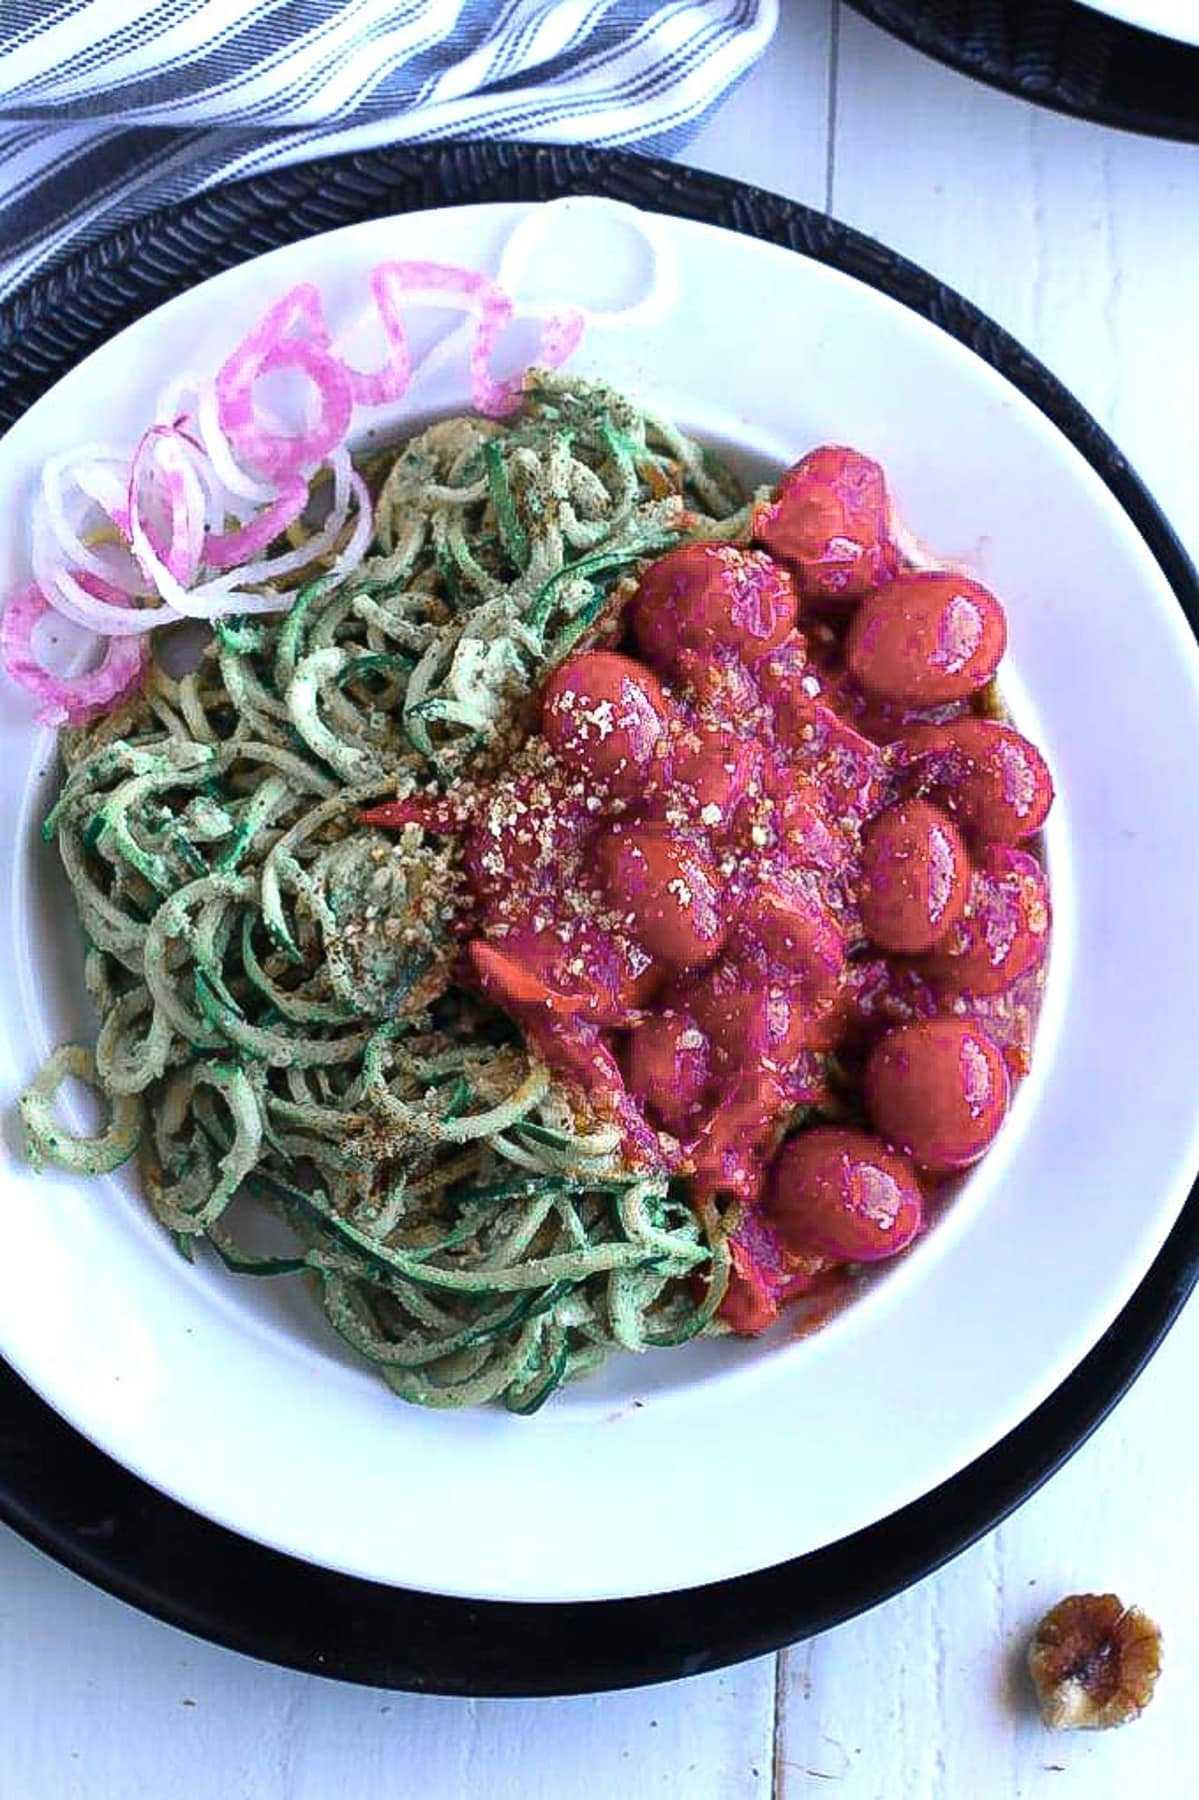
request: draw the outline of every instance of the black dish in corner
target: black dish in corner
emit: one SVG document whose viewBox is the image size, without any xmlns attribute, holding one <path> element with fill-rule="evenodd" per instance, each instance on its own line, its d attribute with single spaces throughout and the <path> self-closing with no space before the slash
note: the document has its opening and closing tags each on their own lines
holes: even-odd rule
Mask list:
<svg viewBox="0 0 1199 1800">
<path fill-rule="evenodd" d="M 1199 143 L 1199 49 L 1128 25 L 1069 0 L 850 0 L 850 4 L 870 21 L 946 66 L 1008 93 L 1059 112 L 1131 132 Z"/>
</svg>

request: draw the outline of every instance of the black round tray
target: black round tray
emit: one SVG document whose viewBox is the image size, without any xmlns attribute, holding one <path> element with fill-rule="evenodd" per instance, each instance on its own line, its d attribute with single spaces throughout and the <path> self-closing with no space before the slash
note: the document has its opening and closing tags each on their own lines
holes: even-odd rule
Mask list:
<svg viewBox="0 0 1199 1800">
<path fill-rule="evenodd" d="M 756 1575 L 662 1597 L 568 1606 L 471 1603 L 350 1579 L 271 1551 L 210 1523 L 135 1478 L 75 1432 L 0 1362 L 0 1518 L 67 1565 L 128 1602 L 209 1639 L 284 1665 L 375 1685 L 470 1695 L 544 1695 L 612 1688 L 696 1673 L 764 1652 L 834 1625 L 900 1590 L 969 1545 L 1035 1490 L 1086 1438 L 1149 1359 L 1199 1276 L 1199 1187 L 1151 1270 L 1113 1327 L 1064 1384 L 1013 1433 L 956 1478 L 891 1517 L 826 1549 Z M 0 312 L 0 425 L 8 425 L 79 358 L 172 294 L 265 250 L 345 223 L 438 205 L 595 193 L 740 230 L 841 270 L 897 299 L 959 339 L 1032 399 L 1097 470 L 1151 547 L 1191 624 L 1199 633 L 1199 579 L 1147 491 L 1097 425 L 1042 366 L 965 300 L 875 242 L 801 206 L 718 177 L 625 153 L 478 144 L 376 151 L 302 166 L 209 193 L 114 235 L 24 288 Z"/>
<path fill-rule="evenodd" d="M 1143 134 L 1199 142 L 1199 49 L 1123 23 L 1070 0 L 849 0 L 858 12 L 915 48 L 965 74 L 1030 101 L 1095 122 Z"/>
</svg>

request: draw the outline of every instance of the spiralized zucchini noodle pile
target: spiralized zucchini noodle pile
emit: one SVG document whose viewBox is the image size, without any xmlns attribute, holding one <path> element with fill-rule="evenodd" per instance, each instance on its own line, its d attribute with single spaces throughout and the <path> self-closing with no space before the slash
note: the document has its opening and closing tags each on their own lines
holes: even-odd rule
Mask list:
<svg viewBox="0 0 1199 1800">
<path fill-rule="evenodd" d="M 728 1268 L 720 1219 L 698 1216 L 665 1177 L 622 1161 L 620 1134 L 549 1073 L 506 1016 L 454 981 L 453 845 L 410 824 L 397 840 L 358 821 L 364 804 L 417 791 L 441 792 L 462 770 L 501 765 L 524 729 L 527 699 L 566 652 L 591 640 L 642 562 L 690 536 L 730 538 L 745 526 L 735 482 L 687 437 L 600 384 L 532 371 L 518 412 L 504 423 L 472 415 L 438 422 L 398 450 L 358 464 L 375 497 L 373 546 L 350 574 L 298 571 L 289 611 L 220 619 L 192 672 L 173 677 L 155 646 L 141 691 L 99 720 L 60 734 L 66 778 L 44 828 L 62 858 L 86 940 L 86 983 L 101 1022 L 95 1046 L 59 1049 L 20 1103 L 33 1160 L 96 1175 L 137 1156 L 148 1204 L 188 1258 L 205 1239 L 233 1271 L 309 1279 L 332 1326 L 406 1400 L 447 1408 L 500 1399 L 514 1412 L 531 1412 L 565 1381 L 595 1367 L 613 1345 L 636 1351 L 715 1330 Z M 71 1136 L 55 1114 L 56 1091 L 68 1075 L 92 1085 L 107 1102 L 107 1122 L 96 1136 Z M 249 1248 L 264 1211 L 287 1227 L 278 1253 Z"/>
</svg>

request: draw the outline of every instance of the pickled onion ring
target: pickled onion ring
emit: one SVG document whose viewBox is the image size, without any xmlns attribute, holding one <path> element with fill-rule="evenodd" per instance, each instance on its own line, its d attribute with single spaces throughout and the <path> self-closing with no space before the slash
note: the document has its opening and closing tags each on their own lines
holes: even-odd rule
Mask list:
<svg viewBox="0 0 1199 1800">
<path fill-rule="evenodd" d="M 400 299 L 394 283 L 385 278 L 388 265 L 377 265 L 370 273 L 371 294 L 389 347 L 390 357 L 378 370 L 368 373 L 354 369 L 343 361 L 354 403 L 366 406 L 376 406 L 400 400 L 407 390 L 411 377 L 411 353 L 401 316 Z"/>
<path fill-rule="evenodd" d="M 471 400 L 477 412 L 499 418 L 514 409 L 519 402 L 521 383 L 519 377 L 498 381 L 491 375 L 490 360 L 497 342 L 517 311 L 509 295 L 488 275 L 456 266 L 419 261 L 398 261 L 378 265 L 371 280 L 377 296 L 386 296 L 394 329 L 398 328 L 399 303 L 437 308 L 455 304 L 476 319 L 468 354 Z M 544 313 L 539 346 L 533 360 L 557 368 L 577 347 L 585 325 L 584 315 L 576 308 L 553 308 Z M 409 375 L 412 382 L 444 364 L 459 347 L 463 331 L 461 326 L 435 347 Z"/>
<path fill-rule="evenodd" d="M 229 569 L 248 558 L 260 554 L 290 525 L 300 518 L 309 499 L 309 483 L 297 476 L 284 481 L 277 496 L 247 523 L 230 532 L 211 532 L 205 540 L 205 561 L 215 569 Z"/>
<path fill-rule="evenodd" d="M 357 508 L 357 518 L 350 536 L 328 573 L 339 577 L 359 562 L 368 547 L 373 526 L 373 511 L 367 485 L 353 469 L 348 452 L 341 448 L 331 455 L 327 465 L 334 478 L 333 505 L 320 531 L 298 548 L 240 565 L 210 580 L 187 587 L 172 573 L 165 559 L 145 535 L 138 537 L 138 553 L 156 590 L 168 604 L 153 614 L 211 620 L 231 611 L 254 613 L 285 611 L 294 597 L 262 585 L 296 572 L 334 550 L 349 520 L 351 505 Z"/>
<path fill-rule="evenodd" d="M 328 351 L 330 336 L 316 288 L 305 282 L 285 294 L 228 357 L 217 374 L 215 383 L 219 424 L 238 457 L 260 473 L 280 481 L 320 462 L 347 436 L 353 405 L 350 377 L 343 364 Z M 318 416 L 304 435 L 271 428 L 254 404 L 254 390 L 261 377 L 290 367 L 299 370 L 310 382 L 318 400 Z M 303 324 L 311 338 L 294 335 L 295 324 Z"/>
<path fill-rule="evenodd" d="M 302 281 L 279 297 L 227 357 L 214 378 L 183 372 L 160 396 L 154 419 L 130 456 L 98 444 L 47 461 L 33 518 L 32 586 L 12 597 L 2 662 L 58 716 L 73 717 L 127 691 L 145 666 L 147 633 L 186 617 L 211 621 L 231 611 L 254 613 L 286 610 L 294 596 L 273 584 L 331 556 L 330 576 L 342 577 L 367 555 L 373 530 L 371 495 L 352 465 L 347 442 L 355 409 L 401 401 L 416 379 L 457 353 L 466 359 L 474 409 L 497 418 L 519 405 L 521 379 L 495 377 L 490 366 L 497 342 L 518 313 L 541 322 L 535 361 L 556 368 L 575 350 L 587 318 L 577 307 L 517 306 L 496 280 L 480 271 L 418 259 L 376 264 L 368 281 L 386 346 L 376 368 L 357 369 L 335 348 L 320 291 Z M 125 647 L 88 676 L 62 681 L 40 665 L 29 635 L 46 609 Z M 459 311 L 464 318 L 415 366 L 403 314 L 417 306 Z M 333 505 L 306 543 L 266 555 L 282 534 L 303 519 L 322 472 L 333 476 Z M 257 389 L 271 374 L 293 378 L 294 412 L 288 421 L 276 416 Z"/>
<path fill-rule="evenodd" d="M 100 666 L 77 677 L 54 676 L 37 657 L 31 637 L 39 621 L 53 610 L 36 585 L 30 584 L 11 596 L 0 619 L 0 660 L 9 675 L 42 703 L 37 714 L 38 723 L 54 727 L 85 723 L 137 688 L 149 659 L 149 648 L 144 638 L 111 638 Z"/>
<path fill-rule="evenodd" d="M 144 550 L 149 546 L 179 584 L 193 582 L 199 569 L 204 545 L 205 494 L 187 450 L 196 445 L 176 427 L 159 424 L 149 427 L 137 444 L 130 468 L 127 511 L 129 543 L 145 577 L 153 584 L 153 572 Z M 164 538 L 157 521 L 144 506 L 143 490 L 151 486 L 154 497 L 166 503 L 168 533 Z"/>
</svg>

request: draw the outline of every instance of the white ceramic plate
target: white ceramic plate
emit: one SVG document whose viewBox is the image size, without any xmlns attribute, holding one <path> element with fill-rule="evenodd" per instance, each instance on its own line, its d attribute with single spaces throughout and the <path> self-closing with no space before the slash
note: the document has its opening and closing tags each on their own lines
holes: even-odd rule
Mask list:
<svg viewBox="0 0 1199 1800">
<path fill-rule="evenodd" d="M 781 464 L 819 440 L 852 442 L 882 461 L 915 535 L 947 559 L 966 561 L 1005 599 L 1011 627 L 1005 688 L 1019 717 L 1047 753 L 1060 789 L 1047 840 L 1057 915 L 1051 976 L 1034 1069 L 999 1142 L 932 1236 L 838 1321 L 807 1341 L 719 1342 L 612 1364 L 526 1421 L 499 1412 L 441 1416 L 405 1407 L 331 1340 L 302 1289 L 186 1267 L 143 1209 L 132 1181 L 33 1177 L 9 1148 L 0 1351 L 73 1425 L 150 1482 L 234 1530 L 318 1564 L 398 1585 L 477 1598 L 595 1600 L 661 1592 L 735 1576 L 814 1550 L 886 1516 L 963 1468 L 1026 1416 L 1087 1353 L 1137 1286 L 1180 1210 L 1199 1157 L 1192 1049 L 1199 969 L 1185 956 L 1199 883 L 1199 832 L 1185 776 L 1199 731 L 1199 655 L 1159 566 L 1099 478 L 1038 410 L 962 346 L 879 293 L 792 253 L 695 223 L 652 221 L 668 268 L 631 328 L 589 330 L 572 366 L 606 375 L 754 463 Z M 272 253 L 179 297 L 90 357 L 33 407 L 0 445 L 0 579 L 25 572 L 23 525 L 38 466 L 103 420 L 106 439 L 133 444 L 165 379 L 184 365 L 210 369 L 285 287 L 314 279 L 337 322 L 360 310 L 368 267 L 384 256 L 426 257 L 494 270 L 524 208 L 488 205 L 360 225 Z M 0 796 L 6 816 L 0 1091 L 14 1095 L 54 1043 L 89 1029 L 65 884 L 36 832 L 49 792 L 53 745 L 12 690 L 0 697 Z M 649 291 L 645 233 L 621 213 L 568 204 L 553 215 L 519 282 L 523 299 L 621 306 Z M 448 365 L 420 406 L 461 405 L 466 393 Z"/>
<path fill-rule="evenodd" d="M 1199 4 L 1194 0 L 1086 0 L 1086 4 L 1094 10 L 1149 32 L 1190 45 L 1199 46 Z"/>
</svg>

